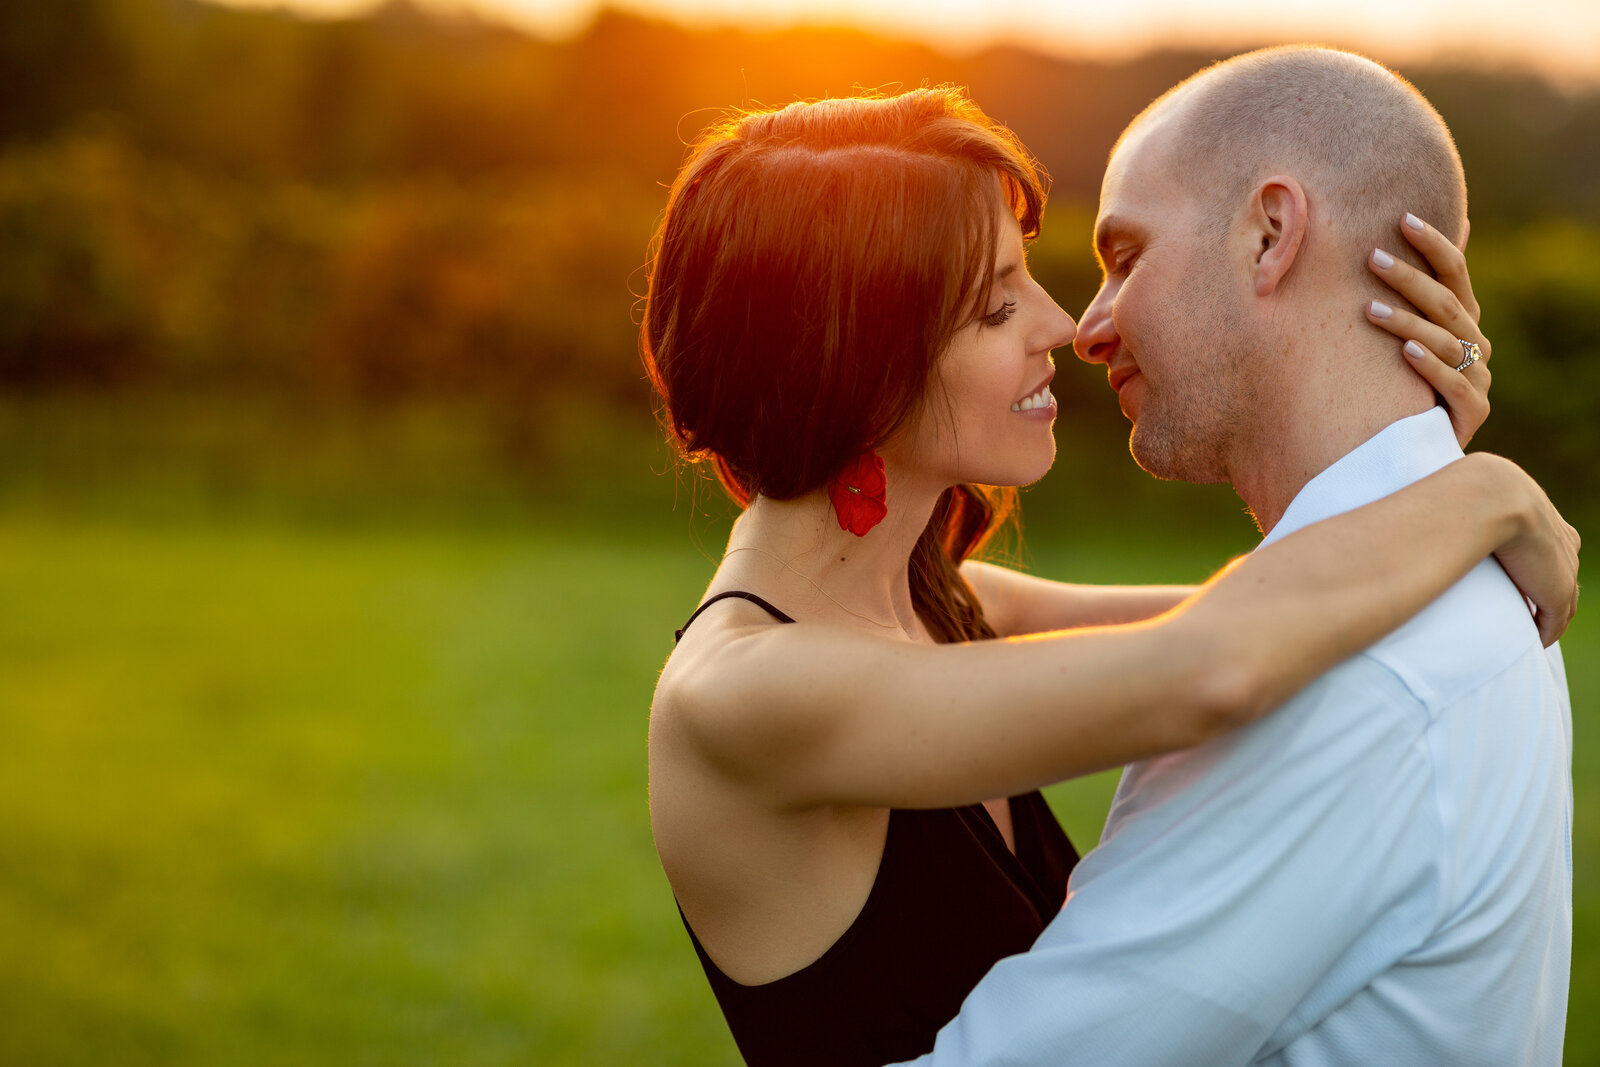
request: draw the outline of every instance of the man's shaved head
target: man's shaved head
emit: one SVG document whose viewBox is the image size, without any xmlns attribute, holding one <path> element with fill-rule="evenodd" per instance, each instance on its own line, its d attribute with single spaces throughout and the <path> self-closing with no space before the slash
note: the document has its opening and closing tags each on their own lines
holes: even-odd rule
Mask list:
<svg viewBox="0 0 1600 1067">
<path fill-rule="evenodd" d="M 1402 212 L 1416 213 L 1459 245 L 1466 223 L 1466 189 L 1461 163 L 1449 130 L 1432 106 L 1403 77 L 1353 53 L 1318 47 L 1293 46 L 1249 52 L 1198 72 L 1156 100 L 1129 125 L 1118 145 L 1146 125 L 1170 126 L 1165 167 L 1204 204 L 1219 229 L 1228 223 L 1254 184 L 1280 172 L 1295 177 L 1331 228 L 1340 256 L 1349 251 L 1351 271 L 1364 271 L 1365 254 L 1381 246 L 1421 266 L 1421 260 L 1395 235 L 1395 227 Z"/>
</svg>

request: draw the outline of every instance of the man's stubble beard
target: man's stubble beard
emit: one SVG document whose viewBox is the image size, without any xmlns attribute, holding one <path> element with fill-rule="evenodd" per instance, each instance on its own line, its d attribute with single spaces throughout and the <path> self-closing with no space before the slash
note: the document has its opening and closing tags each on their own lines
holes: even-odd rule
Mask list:
<svg viewBox="0 0 1600 1067">
<path fill-rule="evenodd" d="M 1149 337 L 1153 349 L 1167 354 L 1160 384 L 1146 380 L 1144 401 L 1130 436 L 1130 451 L 1138 465 L 1155 478 L 1200 483 L 1231 482 L 1230 463 L 1259 403 L 1260 381 L 1251 371 L 1261 369 L 1262 342 L 1248 329 L 1237 303 L 1226 298 L 1214 273 L 1207 271 L 1195 277 L 1191 314 L 1180 332 L 1164 330 Z"/>
</svg>

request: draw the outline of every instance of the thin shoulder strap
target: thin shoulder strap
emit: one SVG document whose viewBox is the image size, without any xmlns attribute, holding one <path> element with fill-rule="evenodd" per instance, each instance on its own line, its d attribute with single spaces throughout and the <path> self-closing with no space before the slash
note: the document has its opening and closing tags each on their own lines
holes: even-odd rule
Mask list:
<svg viewBox="0 0 1600 1067">
<path fill-rule="evenodd" d="M 675 632 L 675 641 L 680 641 L 687 628 L 708 608 L 719 601 L 730 598 L 744 599 L 757 605 L 783 623 L 794 623 L 795 620 L 762 598 L 749 592 L 732 590 L 719 593 L 711 597 L 698 607 L 682 627 Z"/>
</svg>

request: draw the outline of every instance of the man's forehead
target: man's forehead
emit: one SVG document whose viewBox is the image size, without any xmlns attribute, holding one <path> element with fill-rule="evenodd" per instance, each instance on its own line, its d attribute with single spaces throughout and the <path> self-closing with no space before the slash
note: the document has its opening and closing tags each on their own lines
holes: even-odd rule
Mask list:
<svg viewBox="0 0 1600 1067">
<path fill-rule="evenodd" d="M 1095 226 L 1095 237 L 1098 244 L 1109 238 L 1139 228 L 1139 221 L 1152 210 L 1158 210 L 1157 206 L 1146 203 L 1154 187 L 1147 177 L 1140 174 L 1140 168 L 1124 166 L 1120 153 L 1110 163 L 1102 187 L 1098 213 Z"/>
<path fill-rule="evenodd" d="M 1171 201 L 1181 193 L 1173 178 L 1162 164 L 1167 146 L 1166 123 L 1156 119 L 1147 121 L 1128 133 L 1112 154 L 1103 180 L 1096 229 L 1097 243 L 1102 236 L 1139 228 L 1150 213 L 1171 210 Z"/>
</svg>

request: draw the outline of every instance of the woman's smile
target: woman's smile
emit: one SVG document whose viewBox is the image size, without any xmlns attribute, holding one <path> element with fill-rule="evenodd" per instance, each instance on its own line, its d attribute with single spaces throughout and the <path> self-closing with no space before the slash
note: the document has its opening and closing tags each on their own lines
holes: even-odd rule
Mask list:
<svg viewBox="0 0 1600 1067">
<path fill-rule="evenodd" d="M 1049 387 L 1050 379 L 1046 381 L 1020 400 L 1012 403 L 1010 407 L 1011 412 L 1037 417 L 1046 416 L 1053 417 L 1057 406 Z"/>
<path fill-rule="evenodd" d="M 1012 412 L 1029 419 L 1046 421 L 1053 420 L 1056 416 L 1058 408 L 1052 394 L 1046 389 L 1037 394 L 1039 400 L 1031 397 L 1021 403 L 1012 405 Z M 1028 406 L 1030 402 L 1034 402 L 1032 407 Z"/>
</svg>

